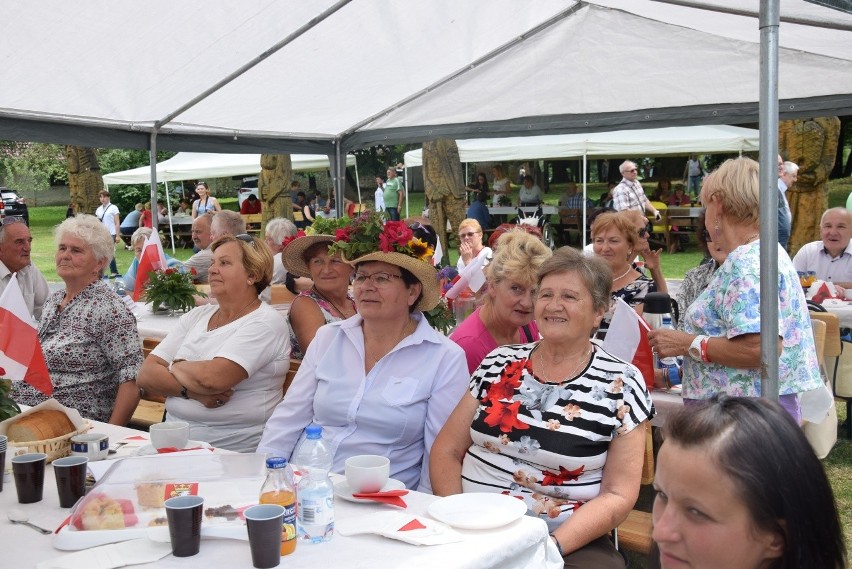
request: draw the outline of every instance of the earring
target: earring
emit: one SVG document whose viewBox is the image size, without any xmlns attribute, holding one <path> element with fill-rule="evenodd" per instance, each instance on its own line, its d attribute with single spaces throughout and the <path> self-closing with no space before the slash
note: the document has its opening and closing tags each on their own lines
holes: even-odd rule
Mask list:
<svg viewBox="0 0 852 569">
<path fill-rule="evenodd" d="M 247 281 L 249 286 L 253 286 L 254 282 L 254 281 L 250 279 Z"/>
</svg>

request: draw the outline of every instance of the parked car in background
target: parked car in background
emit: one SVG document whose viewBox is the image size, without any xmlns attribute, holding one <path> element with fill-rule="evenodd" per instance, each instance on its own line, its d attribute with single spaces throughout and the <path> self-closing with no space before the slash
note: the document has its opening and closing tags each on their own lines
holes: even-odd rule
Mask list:
<svg viewBox="0 0 852 569">
<path fill-rule="evenodd" d="M 4 205 L 3 214 L 6 216 L 22 217 L 25 221 L 28 226 L 29 224 L 29 217 L 28 208 L 25 202 L 24 198 L 19 197 L 16 192 L 4 187 L 0 187 L 0 196 Z"/>
</svg>

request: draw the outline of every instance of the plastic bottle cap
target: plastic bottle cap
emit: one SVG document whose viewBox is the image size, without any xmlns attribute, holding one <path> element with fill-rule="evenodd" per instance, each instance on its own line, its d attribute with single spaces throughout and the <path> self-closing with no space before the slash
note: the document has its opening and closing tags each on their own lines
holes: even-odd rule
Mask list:
<svg viewBox="0 0 852 569">
<path fill-rule="evenodd" d="M 288 463 L 287 459 L 283 457 L 271 457 L 266 459 L 266 464 L 267 468 L 273 469 L 277 469 L 286 467 Z"/>
<path fill-rule="evenodd" d="M 322 427 L 320 425 L 312 424 L 305 429 L 307 439 L 317 439 L 321 438 L 322 431 Z"/>
</svg>

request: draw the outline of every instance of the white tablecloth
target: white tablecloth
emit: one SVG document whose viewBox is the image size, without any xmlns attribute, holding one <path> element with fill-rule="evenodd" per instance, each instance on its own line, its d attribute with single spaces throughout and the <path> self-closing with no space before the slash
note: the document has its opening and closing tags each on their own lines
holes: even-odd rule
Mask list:
<svg viewBox="0 0 852 569">
<path fill-rule="evenodd" d="M 529 216 L 536 212 L 537 207 L 523 207 L 521 208 L 509 206 L 493 206 L 488 208 L 491 215 L 517 215 L 518 208 L 525 212 Z M 541 207 L 543 215 L 554 215 L 558 213 L 558 209 L 554 206 L 550 205 L 545 205 Z"/>
<path fill-rule="evenodd" d="M 346 567 L 350 569 L 383 569 L 397 567 L 408 569 L 490 569 L 561 569 L 562 563 L 548 535 L 545 521 L 526 516 L 512 524 L 492 530 L 459 530 L 467 537 L 463 542 L 427 547 L 419 547 L 377 536 L 365 535 L 346 537 L 336 534 L 329 543 L 317 545 L 299 544 L 295 552 L 282 560 L 281 567 L 288 569 L 315 569 L 321 567 Z M 2 554 L 2 566 L 16 569 L 33 568 L 37 563 L 65 554 L 51 546 L 52 536 L 42 535 L 30 528 L 9 523 L 4 515 L 0 521 L 0 550 Z M 214 567 L 221 569 L 251 567 L 250 549 L 246 541 L 205 539 L 197 556 L 181 560 L 170 555 L 151 565 L 161 568 Z M 18 504 L 13 482 L 7 482 L 0 494 L 0 512 L 8 512 L 12 507 L 24 511 L 32 522 L 46 528 L 56 528 L 67 517 L 69 510 L 59 508 L 53 469 L 49 465 L 46 471 L 43 501 L 33 504 Z M 388 506 L 377 504 L 356 504 L 337 499 L 335 503 L 336 519 L 345 519 L 387 510 Z M 437 497 L 412 491 L 405 498 L 410 513 L 425 516 L 427 507 Z M 109 434 L 111 443 L 140 431 L 94 422 L 94 431 Z"/>
<path fill-rule="evenodd" d="M 848 303 L 842 306 L 824 305 L 822 306 L 829 312 L 837 315 L 839 320 L 839 324 L 841 328 L 852 328 L 852 303 Z"/>
</svg>

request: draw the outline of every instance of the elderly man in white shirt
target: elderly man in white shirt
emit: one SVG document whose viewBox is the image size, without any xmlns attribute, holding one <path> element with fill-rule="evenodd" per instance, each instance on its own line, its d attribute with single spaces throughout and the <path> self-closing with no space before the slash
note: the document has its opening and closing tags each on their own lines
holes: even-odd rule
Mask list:
<svg viewBox="0 0 852 569">
<path fill-rule="evenodd" d="M 619 170 L 623 177 L 622 181 L 612 190 L 613 206 L 616 211 L 635 210 L 642 212 L 652 213 L 658 221 L 661 217 L 659 211 L 651 204 L 638 180 L 638 167 L 633 161 L 625 161 L 620 165 Z"/>
<path fill-rule="evenodd" d="M 794 267 L 799 272 L 815 272 L 818 279 L 833 283 L 841 295 L 845 295 L 845 289 L 852 288 L 852 222 L 852 212 L 842 207 L 828 209 L 822 216 L 820 227 L 821 241 L 812 242 L 803 246 L 793 258 Z"/>
<path fill-rule="evenodd" d="M 21 217 L 5 217 L 0 225 L 0 295 L 4 290 L 11 280 L 12 274 L 17 273 L 17 279 L 28 310 L 36 320 L 40 319 L 44 303 L 50 292 L 47 282 L 41 273 L 31 262 L 31 247 L 32 237 L 28 227 Z"/>
</svg>

